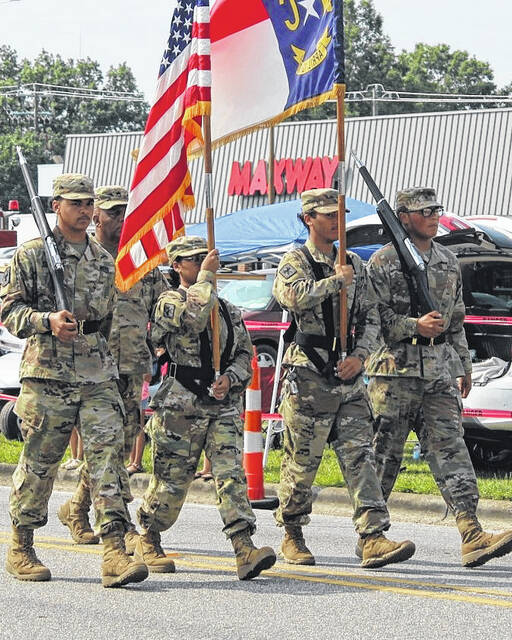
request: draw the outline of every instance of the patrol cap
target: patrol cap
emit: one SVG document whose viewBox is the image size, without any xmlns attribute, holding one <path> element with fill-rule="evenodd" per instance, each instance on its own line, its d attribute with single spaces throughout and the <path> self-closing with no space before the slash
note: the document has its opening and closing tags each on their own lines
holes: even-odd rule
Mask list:
<svg viewBox="0 0 512 640">
<path fill-rule="evenodd" d="M 205 254 L 208 252 L 207 245 L 207 241 L 203 238 L 196 236 L 181 236 L 170 242 L 166 247 L 166 251 L 170 265 L 179 258 L 191 256 L 198 254 Z"/>
<path fill-rule="evenodd" d="M 318 188 L 302 192 L 301 197 L 301 215 L 312 213 L 314 211 L 318 213 L 328 213 L 338 211 L 338 191 L 331 188 Z M 347 213 L 350 210 L 346 209 Z"/>
<path fill-rule="evenodd" d="M 120 205 L 125 206 L 128 202 L 128 192 L 123 186 L 111 185 L 109 186 L 101 186 L 96 188 L 95 193 L 95 206 L 107 210 Z"/>
<path fill-rule="evenodd" d="M 413 187 L 397 191 L 395 198 L 395 209 L 397 213 L 405 210 L 408 211 L 416 211 L 428 207 L 441 207 L 443 206 L 437 198 L 435 189 L 428 187 Z"/>
<path fill-rule="evenodd" d="M 60 197 L 67 199 L 76 200 L 95 198 L 93 181 L 87 176 L 83 174 L 69 173 L 65 173 L 56 177 L 53 182 L 53 198 Z"/>
</svg>

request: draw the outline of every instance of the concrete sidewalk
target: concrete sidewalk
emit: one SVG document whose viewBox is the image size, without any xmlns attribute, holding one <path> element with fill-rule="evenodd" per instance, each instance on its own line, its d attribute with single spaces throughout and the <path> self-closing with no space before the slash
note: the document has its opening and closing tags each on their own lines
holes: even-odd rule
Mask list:
<svg viewBox="0 0 512 640">
<path fill-rule="evenodd" d="M 400 493 L 394 492 L 390 498 L 389 505 L 392 520 L 398 521 L 419 522 L 427 524 L 441 524 L 454 525 L 454 518 L 449 514 L 445 519 L 446 505 L 440 496 Z M 352 512 L 347 489 L 334 487 L 322 488 L 313 486 L 313 513 L 351 517 Z M 507 528 L 512 526 L 512 505 L 510 500 L 487 500 L 482 499 L 479 503 L 478 516 L 486 528 Z M 207 481 L 199 479 L 192 482 L 187 498 L 188 502 L 207 504 L 215 504 L 216 500 L 213 480 Z M 68 471 L 60 469 L 55 484 L 56 490 L 73 491 L 76 485 L 78 477 L 78 471 Z M 134 496 L 141 497 L 148 485 L 150 474 L 138 473 L 131 476 L 131 487 Z M 0 485 L 10 485 L 15 465 L 0 464 Z M 264 486 L 266 497 L 277 495 L 277 485 L 269 484 Z"/>
</svg>

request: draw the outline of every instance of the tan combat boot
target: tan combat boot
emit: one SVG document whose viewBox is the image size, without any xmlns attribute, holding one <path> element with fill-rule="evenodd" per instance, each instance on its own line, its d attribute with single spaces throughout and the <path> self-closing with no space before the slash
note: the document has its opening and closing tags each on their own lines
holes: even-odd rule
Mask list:
<svg viewBox="0 0 512 640">
<path fill-rule="evenodd" d="M 239 580 L 248 580 L 256 577 L 264 570 L 271 568 L 276 563 L 276 553 L 269 547 L 256 548 L 251 539 L 249 529 L 245 529 L 231 536 L 231 541 L 236 555 L 237 571 Z"/>
<path fill-rule="evenodd" d="M 126 554 L 124 543 L 124 532 L 118 531 L 111 532 L 102 537 L 104 547 L 102 569 L 102 583 L 104 587 L 116 587 L 125 585 L 129 583 L 136 583 L 145 580 L 148 576 L 148 567 L 138 558 L 132 558 Z"/>
<path fill-rule="evenodd" d="M 363 557 L 363 539 L 360 535 L 356 543 L 355 550 L 354 552 L 357 558 L 362 559 Z"/>
<path fill-rule="evenodd" d="M 138 540 L 140 536 L 134 525 L 130 522 L 127 527 L 129 527 L 124 536 L 125 547 L 127 555 L 133 555 L 135 551 Z"/>
<path fill-rule="evenodd" d="M 33 530 L 25 527 L 13 527 L 12 540 L 7 554 L 6 565 L 7 571 L 17 579 L 27 581 L 49 581 L 51 578 L 50 570 L 42 564 L 36 555 L 33 546 Z"/>
<path fill-rule="evenodd" d="M 512 551 L 512 529 L 502 533 L 492 534 L 483 531 L 481 526 L 476 516 L 466 513 L 462 513 L 456 516 L 456 523 L 462 538 L 462 565 L 466 567 L 474 567 L 482 565 L 491 559 L 503 556 Z"/>
<path fill-rule="evenodd" d="M 164 553 L 161 544 L 161 537 L 159 531 L 148 530 L 144 530 L 138 537 L 135 550 L 135 556 L 144 561 L 151 573 L 175 573 L 175 568 L 174 561 Z"/>
<path fill-rule="evenodd" d="M 404 561 L 410 558 L 415 553 L 415 547 L 414 543 L 408 540 L 400 542 L 395 542 L 387 539 L 381 532 L 365 536 L 362 541 L 362 558 L 361 567 L 366 568 L 373 568 L 385 566 L 385 565 Z"/>
<path fill-rule="evenodd" d="M 279 557 L 288 563 L 300 565 L 315 565 L 315 559 L 313 555 L 306 545 L 302 532 L 302 528 L 298 526 L 285 525 L 285 535 L 280 548 Z"/>
<path fill-rule="evenodd" d="M 91 504 L 90 490 L 83 477 L 82 473 L 76 490 L 74 496 L 60 507 L 57 513 L 58 517 L 62 524 L 70 529 L 71 536 L 74 541 L 79 544 L 99 544 L 99 537 L 94 534 L 89 522 L 88 515 Z"/>
</svg>

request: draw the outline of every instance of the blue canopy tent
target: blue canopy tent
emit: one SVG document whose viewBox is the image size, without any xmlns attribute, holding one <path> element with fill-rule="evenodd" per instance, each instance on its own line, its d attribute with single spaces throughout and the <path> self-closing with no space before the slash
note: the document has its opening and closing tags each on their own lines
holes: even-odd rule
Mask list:
<svg viewBox="0 0 512 640">
<path fill-rule="evenodd" d="M 215 242 L 223 261 L 243 261 L 258 259 L 270 261 L 296 245 L 303 244 L 307 238 L 307 231 L 302 223 L 297 217 L 301 205 L 299 199 L 243 210 L 215 219 Z M 346 215 L 347 223 L 375 213 L 375 206 L 350 198 L 346 198 L 346 206 L 350 211 Z M 207 236 L 206 222 L 187 226 L 186 231 L 187 235 Z"/>
</svg>

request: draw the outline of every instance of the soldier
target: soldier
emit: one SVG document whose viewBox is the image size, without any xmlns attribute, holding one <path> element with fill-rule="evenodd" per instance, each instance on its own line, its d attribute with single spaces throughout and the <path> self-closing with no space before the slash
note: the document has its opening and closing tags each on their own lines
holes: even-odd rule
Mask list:
<svg viewBox="0 0 512 640">
<path fill-rule="evenodd" d="M 173 525 L 179 514 L 195 472 L 202 449 L 210 460 L 215 483 L 219 511 L 224 524 L 224 532 L 231 541 L 235 550 L 238 576 L 240 580 L 252 579 L 275 563 L 276 555 L 269 546 L 257 550 L 250 539 L 255 527 L 255 517 L 248 501 L 245 477 L 241 463 L 243 436 L 240 414 L 242 409 L 241 396 L 251 377 L 250 363 L 252 350 L 250 338 L 237 308 L 216 296 L 214 275 L 220 264 L 217 250 L 207 251 L 206 241 L 200 237 L 185 236 L 172 241 L 166 248 L 171 268 L 179 275 L 180 287 L 161 294 L 155 310 L 151 333 L 154 344 L 165 344 L 170 359 L 167 376 L 152 401 L 154 412 L 148 430 L 152 441 L 153 475 L 138 512 L 139 521 L 143 529 L 135 552 L 142 558 L 152 572 L 171 572 L 175 570 L 172 560 L 163 553 L 160 542 L 160 533 Z M 209 316 L 218 299 L 220 307 L 221 376 L 214 382 Z"/>
<path fill-rule="evenodd" d="M 282 361 L 285 372 L 280 410 L 285 422 L 285 438 L 279 492 L 280 505 L 275 513 L 276 523 L 286 529 L 279 556 L 291 564 L 315 564 L 315 559 L 305 543 L 301 527 L 309 523 L 312 506 L 312 485 L 327 442 L 334 448 L 349 491 L 354 509 L 354 522 L 361 539 L 363 567 L 369 568 L 406 560 L 413 555 L 416 546 L 410 541 L 396 543 L 387 539 L 383 534 L 390 526 L 389 516 L 375 471 L 371 440 L 373 432 L 371 416 L 361 371 L 370 347 L 365 326 L 367 313 L 366 280 L 361 260 L 353 253 L 347 255 L 353 266 L 336 264 L 338 193 L 332 189 L 313 189 L 302 193 L 302 210 L 299 217 L 310 232 L 304 248 L 295 249 L 286 254 L 279 265 L 273 293 L 281 305 L 292 313 L 298 330 Z M 339 291 L 347 290 L 349 317 L 348 335 L 353 334 L 346 359 L 339 358 Z"/>
<path fill-rule="evenodd" d="M 51 578 L 50 572 L 38 559 L 33 548 L 33 531 L 47 523 L 47 508 L 55 477 L 74 425 L 79 425 L 90 474 L 92 498 L 96 513 L 96 528 L 104 543 L 102 574 L 103 587 L 113 587 L 144 580 L 148 574 L 147 568 L 139 559 L 134 560 L 125 553 L 124 538 L 127 514 L 120 490 L 128 481 L 121 461 L 122 433 L 122 404 L 116 384 L 117 370 L 107 346 L 115 298 L 114 265 L 111 256 L 96 243 L 88 240 L 86 231 L 93 213 L 94 194 L 92 181 L 82 174 L 63 174 L 54 180 L 52 207 L 58 217 L 54 234 L 64 267 L 64 284 L 72 309 L 56 311 L 53 286 L 41 239 L 30 240 L 18 249 L 11 264 L 8 282 L 3 286 L 1 320 L 14 335 L 27 339 L 20 370 L 21 392 L 16 404 L 16 412 L 22 420 L 24 448 L 13 477 L 10 506 L 13 534 L 6 562 L 7 571 L 20 580 L 46 581 Z"/>
<path fill-rule="evenodd" d="M 123 465 L 129 456 L 140 425 L 141 392 L 144 374 L 152 372 L 152 357 L 147 343 L 148 323 L 159 295 L 168 288 L 164 278 L 158 269 L 154 269 L 140 280 L 128 292 L 118 292 L 113 314 L 112 327 L 108 344 L 119 371 L 119 388 L 125 409 L 124 434 L 124 445 L 120 461 Z M 93 220 L 96 229 L 94 238 L 115 260 L 116 256 L 129 193 L 121 186 L 104 186 L 97 188 Z M 88 513 L 91 504 L 89 474 L 85 464 L 81 470 L 79 483 L 73 497 L 59 508 L 58 515 L 61 522 L 68 527 L 75 542 L 83 544 L 95 544 L 99 542 L 89 524 Z M 138 536 L 133 523 L 129 521 L 125 539 L 126 550 L 129 555 L 133 554 Z M 126 504 L 132 500 L 129 483 L 123 486 L 123 497 Z"/>
<path fill-rule="evenodd" d="M 465 314 L 460 270 L 456 257 L 451 251 L 431 239 L 437 235 L 439 216 L 444 212 L 434 189 L 421 187 L 397 191 L 395 210 L 425 262 L 430 293 L 437 306 L 435 311 L 421 315 L 414 291 L 408 284 L 393 246 L 388 244 L 373 255 L 368 266 L 370 285 L 380 317 L 384 345 L 372 354 L 367 364 L 367 373 L 370 377 L 369 392 L 377 424 L 374 445 L 378 475 L 386 501 L 391 492 L 401 465 L 404 445 L 410 429 L 423 415 L 418 435 L 427 460 L 443 496 L 454 513 L 462 539 L 462 564 L 469 567 L 481 565 L 494 557 L 502 556 L 512 550 L 512 531 L 494 535 L 483 532 L 475 513 L 479 497 L 475 475 L 463 437 L 461 414 L 461 396 L 466 397 L 471 387 L 471 361 L 463 326 Z M 453 379 L 454 375 L 458 378 L 458 385 Z"/>
</svg>

